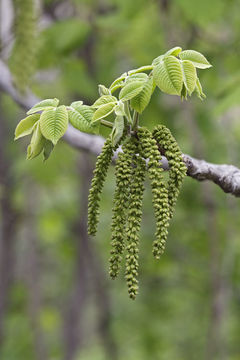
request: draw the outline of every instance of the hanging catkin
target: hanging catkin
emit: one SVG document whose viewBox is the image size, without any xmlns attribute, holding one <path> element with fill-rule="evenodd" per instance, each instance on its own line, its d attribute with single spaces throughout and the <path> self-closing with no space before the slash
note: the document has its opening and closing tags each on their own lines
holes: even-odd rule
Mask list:
<svg viewBox="0 0 240 360">
<path fill-rule="evenodd" d="M 94 172 L 94 176 L 91 183 L 88 200 L 88 233 L 91 235 L 96 235 L 97 227 L 99 219 L 99 206 L 100 198 L 104 183 L 107 173 L 113 154 L 113 149 L 110 136 L 105 142 L 104 146 L 103 146 L 101 154 L 98 156 Z"/>
<path fill-rule="evenodd" d="M 153 255 L 158 259 L 163 253 L 165 249 L 165 245 L 168 233 L 169 219 L 169 214 L 168 193 L 163 177 L 163 169 L 160 167 L 161 163 L 161 156 L 156 142 L 149 130 L 145 128 L 138 128 L 138 136 L 140 141 L 141 147 L 141 153 L 144 158 L 148 160 L 148 171 L 152 190 L 153 198 L 154 211 L 156 220 L 156 228 L 155 239 L 153 243 Z"/>
<path fill-rule="evenodd" d="M 36 37 L 37 31 L 37 24 L 36 5 L 34 0 L 14 0 L 15 24 L 15 41 L 10 59 L 10 67 L 13 73 L 13 77 L 16 84 L 20 91 L 24 92 L 26 88 L 29 84 L 31 78 L 35 70 L 35 68 L 37 49 Z"/>
<path fill-rule="evenodd" d="M 129 295 L 134 300 L 138 292 L 138 279 L 137 281 L 139 264 L 138 262 L 139 254 L 139 232 L 141 223 L 142 213 L 142 204 L 144 188 L 144 183 L 146 168 L 145 160 L 135 154 L 133 161 L 133 171 L 132 178 L 129 201 L 129 206 L 127 222 L 126 229 L 126 254 L 125 277 L 127 282 Z"/>
<path fill-rule="evenodd" d="M 168 194 L 170 217 L 174 216 L 173 215 L 174 207 L 176 203 L 183 180 L 186 174 L 186 166 L 182 158 L 182 153 L 175 139 L 168 128 L 163 125 L 158 125 L 153 132 L 153 136 L 156 140 L 163 151 L 168 160 L 170 168 L 169 173 L 168 190 Z"/>
<path fill-rule="evenodd" d="M 113 212 L 111 228 L 112 231 L 111 244 L 110 271 L 109 269 L 110 276 L 114 279 L 118 274 L 122 258 L 122 254 L 124 249 L 125 231 L 125 226 L 126 222 L 131 179 L 132 173 L 132 160 L 136 150 L 136 145 L 132 138 L 128 138 L 126 142 L 122 148 L 122 152 L 119 153 L 116 165 L 115 173 L 116 175 L 116 187 L 114 195 L 113 204 Z"/>
</svg>

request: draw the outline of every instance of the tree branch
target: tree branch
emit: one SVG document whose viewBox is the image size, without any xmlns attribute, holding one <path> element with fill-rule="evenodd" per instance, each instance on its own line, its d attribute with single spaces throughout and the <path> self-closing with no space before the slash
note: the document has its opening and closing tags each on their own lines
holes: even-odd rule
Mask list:
<svg viewBox="0 0 240 360">
<path fill-rule="evenodd" d="M 221 165 L 209 163 L 204 160 L 199 160 L 185 154 L 184 153 L 183 158 L 188 170 L 187 171 L 187 175 L 199 181 L 208 180 L 213 182 L 219 186 L 224 192 L 229 193 L 237 197 L 240 197 L 240 169 L 232 165 L 227 165 L 223 164 Z M 29 91 L 25 95 L 21 95 L 14 86 L 11 74 L 7 66 L 0 59 L 0 89 L 7 94 L 18 104 L 24 109 L 28 109 L 41 100 Z M 63 138 L 71 146 L 77 149 L 87 151 L 97 155 L 99 154 L 104 143 L 104 138 L 100 136 L 92 135 L 80 132 L 71 126 L 69 126 Z M 168 161 L 164 156 L 162 160 L 162 166 L 166 171 L 168 168 Z M 116 158 L 117 153 L 115 155 Z"/>
</svg>

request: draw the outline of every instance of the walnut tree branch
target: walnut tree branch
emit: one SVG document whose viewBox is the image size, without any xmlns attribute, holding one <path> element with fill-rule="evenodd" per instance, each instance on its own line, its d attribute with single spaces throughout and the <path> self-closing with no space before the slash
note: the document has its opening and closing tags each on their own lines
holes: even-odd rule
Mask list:
<svg viewBox="0 0 240 360">
<path fill-rule="evenodd" d="M 240 197 L 240 169 L 232 165 L 227 165 L 223 164 L 221 165 L 209 163 L 204 160 L 199 160 L 183 153 L 183 158 L 188 170 L 187 171 L 187 175 L 199 181 L 208 180 L 213 182 L 219 186 L 224 192 L 229 193 L 237 197 Z M 18 104 L 24 109 L 28 109 L 41 100 L 29 91 L 24 95 L 22 95 L 18 92 L 13 83 L 11 74 L 7 66 L 0 59 L 0 89 L 7 94 Z M 100 136 L 92 135 L 80 132 L 71 126 L 69 126 L 64 136 L 64 140 L 71 146 L 81 150 L 87 151 L 98 155 L 101 151 L 104 142 L 104 138 Z M 162 166 L 166 171 L 168 168 L 168 161 L 164 156 L 162 159 Z"/>
</svg>

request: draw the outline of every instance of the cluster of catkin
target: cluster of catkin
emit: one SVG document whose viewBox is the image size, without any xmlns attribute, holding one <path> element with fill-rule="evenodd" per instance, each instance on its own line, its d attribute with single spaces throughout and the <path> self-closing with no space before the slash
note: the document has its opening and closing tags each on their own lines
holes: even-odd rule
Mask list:
<svg viewBox="0 0 240 360">
<path fill-rule="evenodd" d="M 125 276 L 128 288 L 130 298 L 135 299 L 138 292 L 139 244 L 139 232 L 141 223 L 142 211 L 142 205 L 145 175 L 148 173 L 152 191 L 154 211 L 156 222 L 156 226 L 155 239 L 153 243 L 153 254 L 158 260 L 163 253 L 168 233 L 169 221 L 173 214 L 173 210 L 178 196 L 183 179 L 186 174 L 186 167 L 182 159 L 182 154 L 176 141 L 172 135 L 169 129 L 162 125 L 158 125 L 152 133 L 147 129 L 143 127 L 139 128 L 135 133 L 124 138 L 122 146 L 122 152 L 120 152 L 116 163 L 116 187 L 113 202 L 113 210 L 111 230 L 111 245 L 110 268 L 110 275 L 113 279 L 117 277 L 124 256 L 125 254 Z M 106 178 L 108 168 L 111 162 L 114 150 L 111 144 L 110 138 L 108 138 L 97 161 L 89 195 L 88 224 L 88 232 L 92 235 L 96 235 L 99 213 L 99 203 L 104 181 Z M 168 181 L 164 180 L 161 164 L 162 153 L 167 157 L 169 165 L 169 172 Z"/>
</svg>

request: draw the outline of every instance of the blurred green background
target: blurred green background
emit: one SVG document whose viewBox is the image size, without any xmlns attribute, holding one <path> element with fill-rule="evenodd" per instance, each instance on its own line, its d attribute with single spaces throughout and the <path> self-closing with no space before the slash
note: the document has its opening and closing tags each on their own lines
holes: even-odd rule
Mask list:
<svg viewBox="0 0 240 360">
<path fill-rule="evenodd" d="M 59 143 L 48 161 L 44 164 L 41 159 L 25 161 L 26 141 L 13 142 L 14 127 L 25 114 L 6 94 L 0 92 L 0 360 L 183 360 L 240 360 L 240 238 L 239 200 L 223 193 L 215 184 L 186 178 L 170 228 L 166 252 L 160 261 L 153 260 L 151 249 L 155 227 L 149 185 L 144 196 L 144 212 L 141 233 L 140 260 L 140 293 L 135 301 L 129 300 L 123 274 L 115 281 L 109 280 L 108 273 L 111 210 L 114 187 L 114 167 L 110 169 L 109 176 L 103 192 L 99 230 L 96 238 L 88 238 L 86 230 L 87 195 L 96 156 L 75 150 L 63 142 Z M 143 113 L 142 122 L 151 128 L 158 123 L 166 124 L 170 128 L 184 152 L 211 162 L 240 165 L 240 2 L 236 0 L 149 0 L 71 0 L 67 1 L 48 0 L 37 2 L 39 10 L 39 32 L 36 46 L 38 50 L 36 70 L 31 88 L 40 98 L 57 97 L 66 104 L 79 99 L 91 104 L 97 96 L 97 83 L 109 86 L 113 79 L 126 70 L 151 63 L 153 59 L 176 45 L 202 52 L 214 66 L 199 74 L 207 99 L 202 102 L 194 95 L 187 103 L 174 96 L 164 95 L 157 90 L 148 109 Z M 1 56 L 7 62 L 6 47 L 11 43 L 11 39 L 1 39 Z M 2 7 L 11 1 L 2 1 Z"/>
</svg>

